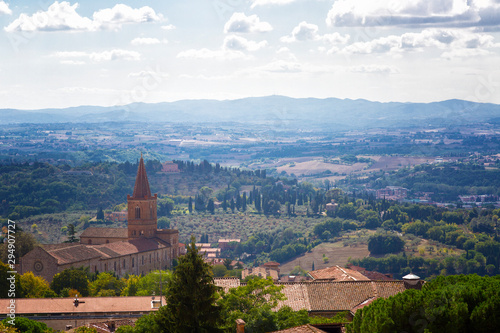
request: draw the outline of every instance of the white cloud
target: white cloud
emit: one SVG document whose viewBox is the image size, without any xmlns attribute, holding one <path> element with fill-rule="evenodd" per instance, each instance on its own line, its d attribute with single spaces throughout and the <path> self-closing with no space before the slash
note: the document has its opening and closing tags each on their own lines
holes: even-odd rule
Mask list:
<svg viewBox="0 0 500 333">
<path fill-rule="evenodd" d="M 247 16 L 243 13 L 234 13 L 231 17 L 226 23 L 224 27 L 224 33 L 242 33 L 263 32 L 267 32 L 273 30 L 272 26 L 266 22 L 261 22 L 258 16 L 256 15 Z"/>
<path fill-rule="evenodd" d="M 66 58 L 77 58 L 86 57 L 89 55 L 85 52 L 77 51 L 60 51 L 52 54 L 53 57 Z"/>
<path fill-rule="evenodd" d="M 314 24 L 310 24 L 302 20 L 292 31 L 291 35 L 285 36 L 281 38 L 281 42 L 285 42 L 306 41 L 315 40 L 319 39 L 318 32 L 318 26 Z"/>
<path fill-rule="evenodd" d="M 136 46 L 141 45 L 152 45 L 159 44 L 163 43 L 159 39 L 155 38 L 136 38 L 131 41 L 131 44 Z M 164 44 L 166 42 L 164 41 L 163 41 Z"/>
<path fill-rule="evenodd" d="M 358 73 L 379 74 L 394 74 L 399 73 L 398 69 L 392 66 L 380 65 L 361 65 L 359 66 L 353 66 L 349 68 L 350 73 L 351 72 Z"/>
<path fill-rule="evenodd" d="M 165 30 L 173 30 L 177 28 L 174 25 L 170 24 L 168 25 L 161 26 L 162 29 Z"/>
<path fill-rule="evenodd" d="M 226 60 L 243 59 L 247 59 L 251 58 L 244 53 L 240 51 L 229 50 L 225 49 L 214 50 L 210 50 L 206 48 L 201 49 L 192 49 L 180 52 L 177 56 L 177 58 L 184 58 L 207 59 Z"/>
<path fill-rule="evenodd" d="M 234 35 L 230 35 L 224 39 L 223 48 L 227 50 L 244 51 L 256 51 L 266 46 L 268 41 L 254 42 L 256 41 L 250 41 L 242 37 Z"/>
<path fill-rule="evenodd" d="M 252 3 L 251 8 L 253 8 L 257 6 L 276 5 L 283 5 L 291 3 L 295 1 L 296 0 L 252 0 Z"/>
<path fill-rule="evenodd" d="M 151 78 L 149 77 L 158 78 L 167 78 L 169 75 L 166 73 L 164 73 L 152 70 L 142 70 L 144 71 L 130 73 L 129 72 L 128 77 L 135 78 Z"/>
<path fill-rule="evenodd" d="M 451 59 L 460 58 L 469 58 L 488 55 L 492 53 L 491 52 L 487 50 L 481 49 L 470 49 L 467 48 L 463 49 L 456 49 L 446 52 L 445 52 L 440 56 L 443 58 L 451 60 Z"/>
<path fill-rule="evenodd" d="M 400 45 L 401 37 L 392 35 L 387 37 L 378 38 L 368 42 L 357 42 L 350 45 L 346 47 L 342 50 L 343 53 L 352 54 L 362 54 L 381 53 L 385 53 L 394 52 L 400 49 Z"/>
<path fill-rule="evenodd" d="M 60 63 L 66 65 L 85 65 L 86 63 L 85 61 L 75 60 L 61 60 Z"/>
<path fill-rule="evenodd" d="M 498 47 L 500 44 L 494 42 L 493 36 L 486 34 L 473 32 L 469 30 L 457 29 L 443 29 L 429 28 L 417 33 L 406 33 L 400 36 L 393 35 L 376 39 L 366 42 L 359 42 L 351 44 L 343 49 L 341 53 L 353 54 L 390 53 L 397 53 L 407 51 L 421 51 L 426 48 L 434 48 L 451 51 L 465 49 L 483 49 L 483 51 L 472 52 L 466 53 L 472 56 L 485 54 L 484 48 Z"/>
<path fill-rule="evenodd" d="M 93 18 L 97 25 L 104 28 L 112 28 L 119 27 L 123 24 L 138 23 L 143 23 L 159 21 L 162 19 L 162 16 L 156 13 L 151 7 L 147 6 L 135 9 L 123 4 L 118 4 L 111 8 L 103 9 L 98 11 L 93 14 Z"/>
<path fill-rule="evenodd" d="M 112 61 L 117 60 L 122 60 L 133 61 L 140 60 L 140 53 L 133 51 L 124 50 L 120 49 L 114 49 L 101 52 L 93 52 L 91 53 L 75 51 L 66 51 L 56 52 L 52 54 L 53 57 L 62 58 L 64 59 L 69 58 L 85 58 L 89 59 L 94 62 Z M 81 60 L 73 60 L 74 64 Z M 65 63 L 69 64 L 68 60 L 62 60 L 67 62 Z"/>
<path fill-rule="evenodd" d="M 120 28 L 122 24 L 158 21 L 161 19 L 161 15 L 157 15 L 154 10 L 147 6 L 137 9 L 121 4 L 117 4 L 113 8 L 100 10 L 93 14 L 93 20 L 81 16 L 77 13 L 78 3 L 72 5 L 68 2 L 64 1 L 60 2 L 56 1 L 45 11 L 39 11 L 30 16 L 23 13 L 15 20 L 3 29 L 8 32 L 21 31 L 33 32 L 36 31 L 94 31 L 113 28 L 114 29 Z"/>
<path fill-rule="evenodd" d="M 11 15 L 12 13 L 12 11 L 10 9 L 8 4 L 3 1 L 0 1 L 0 14 L 4 14 Z"/>
<path fill-rule="evenodd" d="M 496 0 L 402 0 L 396 1 L 374 0 L 337 0 L 333 5 L 327 16 L 327 24 L 337 26 L 385 26 L 408 25 L 437 26 L 500 26 L 500 2 Z"/>
<path fill-rule="evenodd" d="M 302 21 L 293 29 L 290 35 L 284 36 L 279 39 L 283 42 L 289 43 L 303 41 L 322 41 L 329 44 L 346 44 L 351 37 L 348 35 L 342 35 L 337 32 L 330 34 L 321 35 L 317 33 L 319 29 L 317 25 L 308 23 L 304 21 Z"/>
<path fill-rule="evenodd" d="M 347 35 L 341 35 L 340 33 L 336 32 L 335 33 L 327 34 L 326 34 L 322 36 L 322 40 L 326 43 L 333 44 L 345 44 L 350 40 L 350 36 L 346 34 Z"/>
<path fill-rule="evenodd" d="M 87 31 L 95 29 L 93 23 L 90 19 L 81 16 L 75 11 L 78 7 L 78 2 L 71 6 L 69 2 L 60 2 L 56 1 L 49 7 L 47 11 L 39 11 L 31 16 L 25 14 L 21 14 L 18 19 L 14 20 L 11 24 L 4 28 L 6 32 L 21 31 L 25 31 L 29 32 L 38 31 Z"/>
<path fill-rule="evenodd" d="M 94 52 L 89 54 L 89 58 L 93 61 L 96 62 L 109 61 L 120 60 L 135 61 L 140 60 L 140 53 L 133 51 L 124 50 L 120 49 L 116 49 L 107 51 L 99 52 Z"/>
</svg>

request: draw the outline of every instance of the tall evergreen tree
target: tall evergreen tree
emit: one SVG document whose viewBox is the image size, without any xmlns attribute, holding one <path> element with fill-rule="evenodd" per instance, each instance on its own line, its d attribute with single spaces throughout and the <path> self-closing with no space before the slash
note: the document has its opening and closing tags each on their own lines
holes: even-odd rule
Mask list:
<svg viewBox="0 0 500 333">
<path fill-rule="evenodd" d="M 184 333 L 191 332 L 219 332 L 218 327 L 221 319 L 219 307 L 216 305 L 217 297 L 217 288 L 214 284 L 213 280 L 213 276 L 210 265 L 204 262 L 195 244 L 195 239 L 192 235 L 191 242 L 187 248 L 187 254 L 183 256 L 179 257 L 179 263 L 174 273 L 172 278 L 168 283 L 167 304 L 159 309 L 155 318 L 156 323 L 162 332 Z"/>
<path fill-rule="evenodd" d="M 243 192 L 242 203 L 242 211 L 245 212 L 247 208 L 247 199 L 246 192 Z"/>
<path fill-rule="evenodd" d="M 193 206 L 192 197 L 189 197 L 188 207 L 189 213 L 192 213 L 193 209 Z"/>
</svg>

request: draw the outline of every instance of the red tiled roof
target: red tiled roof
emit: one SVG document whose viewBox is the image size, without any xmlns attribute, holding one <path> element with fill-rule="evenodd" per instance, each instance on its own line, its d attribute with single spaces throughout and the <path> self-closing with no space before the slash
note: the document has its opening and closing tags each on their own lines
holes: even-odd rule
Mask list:
<svg viewBox="0 0 500 333">
<path fill-rule="evenodd" d="M 361 273 L 351 269 L 341 267 L 337 265 L 319 270 L 311 271 L 308 273 L 313 279 L 318 280 L 325 280 L 346 281 L 369 281 L 369 279 Z"/>
<path fill-rule="evenodd" d="M 91 247 L 86 245 L 80 244 L 80 245 L 58 249 L 53 250 L 47 252 L 56 259 L 59 265 L 68 264 L 102 257 L 102 253 Z"/>
<path fill-rule="evenodd" d="M 94 227 L 90 227 L 86 229 L 85 229 L 80 236 L 81 237 L 104 238 L 123 238 L 127 239 L 128 237 L 128 229 L 126 228 L 106 228 Z"/>
<path fill-rule="evenodd" d="M 333 311 L 354 311 L 365 306 L 374 300 L 380 297 L 386 298 L 407 290 L 404 281 L 342 281 L 338 282 L 330 280 L 300 283 L 277 283 L 276 285 L 283 286 L 282 292 L 287 299 L 278 303 L 277 309 L 285 306 L 289 306 L 295 311 L 304 309 L 310 312 Z M 240 283 L 240 280 L 235 278 L 217 278 L 213 280 L 217 286 L 222 287 L 227 293 L 230 288 L 234 288 L 244 284 Z"/>
<path fill-rule="evenodd" d="M 71 247 L 67 247 L 50 251 L 46 251 L 57 260 L 59 265 L 75 263 L 96 258 L 112 258 L 136 253 L 145 252 L 168 247 L 168 244 L 156 238 L 141 238 L 143 237 L 134 239 L 97 245 L 93 245 L 79 244 Z"/>
<path fill-rule="evenodd" d="M 79 297 L 80 303 L 76 308 L 73 303 L 74 298 L 34 298 L 16 299 L 16 315 L 37 314 L 68 313 L 92 313 L 97 314 L 102 313 L 137 312 L 149 312 L 155 310 L 151 306 L 151 296 L 134 296 L 130 297 Z M 9 310 L 7 307 L 11 299 L 0 299 L 0 314 L 6 314 Z"/>
<path fill-rule="evenodd" d="M 282 292 L 287 299 L 284 301 L 279 301 L 278 308 L 285 306 L 289 306 L 291 308 L 295 311 L 305 309 L 309 311 L 311 309 L 308 292 L 306 284 L 294 283 L 280 283 L 276 285 L 280 285 L 283 286 Z"/>
<path fill-rule="evenodd" d="M 320 329 L 308 324 L 300 326 L 286 329 L 272 332 L 270 333 L 326 333 L 326 331 Z"/>
</svg>

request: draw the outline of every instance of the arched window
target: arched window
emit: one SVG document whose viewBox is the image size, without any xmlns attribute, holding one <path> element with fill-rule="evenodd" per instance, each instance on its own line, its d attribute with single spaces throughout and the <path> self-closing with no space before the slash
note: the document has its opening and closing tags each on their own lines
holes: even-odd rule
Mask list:
<svg viewBox="0 0 500 333">
<path fill-rule="evenodd" d="M 135 218 L 137 219 L 141 217 L 140 214 L 140 208 L 138 205 L 135 209 Z"/>
<path fill-rule="evenodd" d="M 135 265 L 135 261 L 133 257 L 132 259 L 132 267 L 136 266 Z"/>
<path fill-rule="evenodd" d="M 153 217 L 153 207 L 154 206 L 150 205 L 150 219 L 154 218 Z"/>
</svg>

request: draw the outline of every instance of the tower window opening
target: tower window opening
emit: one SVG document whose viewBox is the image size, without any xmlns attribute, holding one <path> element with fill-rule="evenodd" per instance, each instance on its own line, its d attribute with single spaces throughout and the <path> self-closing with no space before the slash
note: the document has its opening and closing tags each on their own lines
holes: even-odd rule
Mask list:
<svg viewBox="0 0 500 333">
<path fill-rule="evenodd" d="M 141 217 L 140 212 L 140 207 L 137 206 L 135 209 L 135 218 L 137 219 Z"/>
</svg>

